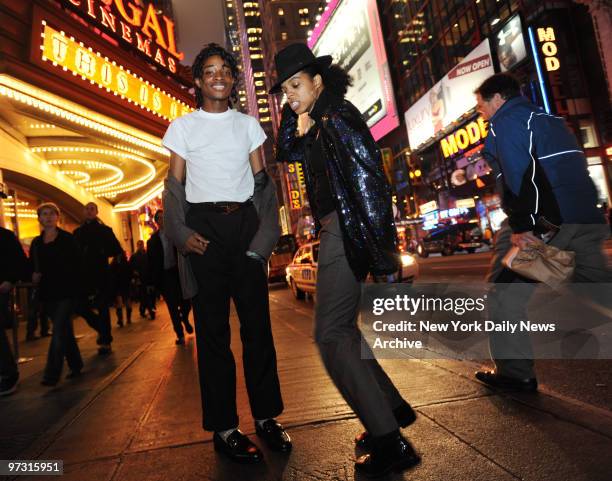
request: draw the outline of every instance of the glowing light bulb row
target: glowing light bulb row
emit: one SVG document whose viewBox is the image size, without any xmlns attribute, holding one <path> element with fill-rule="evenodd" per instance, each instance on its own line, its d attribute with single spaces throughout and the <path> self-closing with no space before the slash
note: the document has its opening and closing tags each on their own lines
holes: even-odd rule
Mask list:
<svg viewBox="0 0 612 481">
<path fill-rule="evenodd" d="M 103 124 L 49 103 L 16 90 L 5 85 L 0 84 L 0 96 L 4 96 L 71 122 L 91 129 L 121 140 L 138 146 L 168 157 L 171 154 L 161 144 L 161 138 L 157 144 L 152 143 Z M 0 82 L 5 81 L 6 77 L 0 76 Z"/>
</svg>

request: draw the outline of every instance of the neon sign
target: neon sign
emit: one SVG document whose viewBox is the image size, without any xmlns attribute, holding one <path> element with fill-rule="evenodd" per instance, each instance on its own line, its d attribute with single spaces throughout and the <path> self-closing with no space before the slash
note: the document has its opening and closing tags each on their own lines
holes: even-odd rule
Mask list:
<svg viewBox="0 0 612 481">
<path fill-rule="evenodd" d="M 300 210 L 303 206 L 303 193 L 304 177 L 301 164 L 297 163 L 289 163 L 287 166 L 287 184 L 291 210 Z"/>
<path fill-rule="evenodd" d="M 441 140 L 440 144 L 444 157 L 447 158 L 474 145 L 486 137 L 488 132 L 487 128 L 487 124 L 482 118 L 478 118 L 479 120 L 471 122 L 464 127 L 459 129 L 452 134 Z"/>
<path fill-rule="evenodd" d="M 43 61 L 49 61 L 54 65 L 104 89 L 169 121 L 189 112 L 192 110 L 188 105 L 171 96 L 157 87 L 107 58 L 78 42 L 73 37 L 69 37 L 43 22 L 44 27 L 41 48 Z"/>
<path fill-rule="evenodd" d="M 537 28 L 538 39 L 541 44 L 541 48 L 544 58 L 545 65 L 548 72 L 557 71 L 560 67 L 560 62 L 557 56 L 558 52 L 558 48 L 556 42 L 556 37 L 554 28 L 551 27 Z"/>
<path fill-rule="evenodd" d="M 142 8 L 138 6 L 134 2 L 121 0 L 63 0 L 63 3 L 72 8 L 89 23 L 93 23 L 115 38 L 130 45 L 157 64 L 173 73 L 177 72 L 177 65 L 184 57 L 184 53 L 177 51 L 174 21 L 165 16 L 159 14 L 152 3 L 145 2 Z"/>
</svg>

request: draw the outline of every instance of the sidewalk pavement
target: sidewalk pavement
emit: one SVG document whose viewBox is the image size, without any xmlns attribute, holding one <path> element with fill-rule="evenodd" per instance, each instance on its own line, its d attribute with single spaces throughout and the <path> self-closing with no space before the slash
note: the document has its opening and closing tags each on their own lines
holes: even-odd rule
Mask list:
<svg viewBox="0 0 612 481">
<path fill-rule="evenodd" d="M 212 450 L 211 435 L 202 430 L 194 336 L 188 338 L 187 346 L 175 346 L 173 333 L 164 305 L 156 321 L 140 320 L 114 333 L 113 355 L 105 359 L 95 355 L 95 335 L 79 320 L 76 327 L 86 366 L 82 379 L 61 382 L 54 390 L 39 385 L 47 341 L 24 344 L 22 355 L 34 357 L 33 361 L 21 365 L 22 380 L 18 394 L 0 400 L 0 450 L 2 459 L 63 459 L 65 469 L 63 480 L 78 481 L 204 480 L 225 481 L 315 481 L 364 479 L 354 472 L 353 463 L 356 453 L 352 438 L 363 428 L 328 379 L 311 336 L 311 308 L 307 305 L 296 306 L 288 297 L 272 291 L 271 305 L 280 376 L 286 410 L 278 420 L 290 431 L 295 447 L 288 456 L 264 450 L 265 462 L 255 466 L 240 466 L 220 457 Z M 492 391 L 473 380 L 474 362 L 407 360 L 381 362 L 405 397 L 418 410 L 417 422 L 404 431 L 422 457 L 422 464 L 409 471 L 386 479 L 476 481 L 535 480 L 610 481 L 612 470 L 612 412 L 545 391 L 535 394 Z M 237 390 L 242 430 L 261 446 L 254 434 L 243 377 L 239 375 Z M 233 345 L 239 374 L 242 370 L 237 320 L 232 313 Z"/>
</svg>

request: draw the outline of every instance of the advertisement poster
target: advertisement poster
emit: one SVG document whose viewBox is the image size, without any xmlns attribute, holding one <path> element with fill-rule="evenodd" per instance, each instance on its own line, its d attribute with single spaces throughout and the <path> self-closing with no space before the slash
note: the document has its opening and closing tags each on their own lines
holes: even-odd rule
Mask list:
<svg viewBox="0 0 612 481">
<path fill-rule="evenodd" d="M 494 74 L 494 69 L 488 40 L 485 40 L 469 54 L 427 93 L 416 102 L 405 114 L 405 118 L 410 146 L 414 150 L 427 141 L 475 106 L 476 102 L 473 92 L 485 79 Z"/>
<path fill-rule="evenodd" d="M 311 39 L 311 48 L 316 56 L 332 55 L 333 61 L 345 69 L 353 77 L 353 86 L 348 90 L 346 98 L 359 109 L 371 130 L 375 140 L 382 137 L 399 125 L 399 121 L 392 91 L 389 69 L 383 43 L 377 7 L 375 0 L 345 0 L 337 4 L 327 21 L 322 20 L 321 27 Z"/>
<path fill-rule="evenodd" d="M 500 64 L 501 73 L 512 69 L 513 67 L 526 58 L 527 52 L 522 29 L 521 20 L 519 15 L 514 15 L 494 37 L 495 47 Z"/>
</svg>

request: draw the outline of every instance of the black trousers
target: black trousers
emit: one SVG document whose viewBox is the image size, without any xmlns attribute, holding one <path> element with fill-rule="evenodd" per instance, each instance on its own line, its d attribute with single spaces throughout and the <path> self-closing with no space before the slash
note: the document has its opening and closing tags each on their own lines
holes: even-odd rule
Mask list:
<svg viewBox="0 0 612 481">
<path fill-rule="evenodd" d="M 30 301 L 27 323 L 27 337 L 33 337 L 38 326 L 39 321 L 40 319 L 40 335 L 47 335 L 49 331 L 49 321 L 48 314 L 44 309 L 41 302 L 40 302 L 38 289 L 34 288 L 31 292 L 29 299 L 29 303 Z"/>
<path fill-rule="evenodd" d="M 177 338 L 184 338 L 183 325 L 189 325 L 188 319 L 191 308 L 191 302 L 182 298 L 179 275 L 177 267 L 164 270 L 161 289 L 161 293 L 166 303 Z"/>
<path fill-rule="evenodd" d="M 13 355 L 6 328 L 10 320 L 9 307 L 9 298 L 8 294 L 0 294 L 0 378 L 14 379 L 18 377 L 18 369 L 17 364 Z"/>
<path fill-rule="evenodd" d="M 252 415 L 256 420 L 277 417 L 284 410 L 277 371 L 276 356 L 271 329 L 267 281 L 261 262 L 246 256 L 249 244 L 258 228 L 257 213 L 252 205 L 227 214 L 206 211 L 201 204 L 191 204 L 186 219 L 187 225 L 208 239 L 210 243 L 204 255 L 191 254 L 190 260 L 198 285 L 198 295 L 193 299 L 204 429 L 211 431 L 227 430 L 238 426 L 236 403 L 236 368 L 230 345 L 231 336 L 229 323 L 230 299 L 234 301 L 240 322 L 240 335 L 243 347 L 243 367 Z"/>
<path fill-rule="evenodd" d="M 65 358 L 69 367 L 73 371 L 79 371 L 83 368 L 83 363 L 78 345 L 75 338 L 73 329 L 72 318 L 74 311 L 75 302 L 71 299 L 58 300 L 45 303 L 45 307 L 52 320 L 53 326 L 53 332 L 49 348 L 46 367 L 44 373 L 44 379 L 51 382 L 58 382 L 61 374 Z"/>
<path fill-rule="evenodd" d="M 98 333 L 97 345 L 108 345 L 112 343 L 113 339 L 111 331 L 111 326 L 110 311 L 109 307 L 111 303 L 111 296 L 107 289 L 99 289 L 89 295 L 83 295 L 77 300 L 76 314 L 84 318 L 88 325 Z"/>
</svg>

